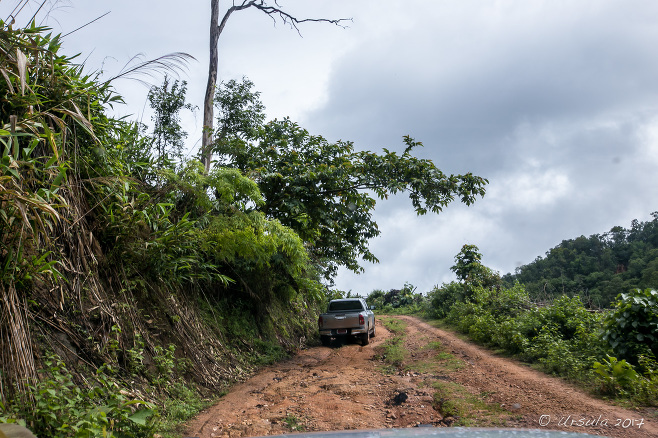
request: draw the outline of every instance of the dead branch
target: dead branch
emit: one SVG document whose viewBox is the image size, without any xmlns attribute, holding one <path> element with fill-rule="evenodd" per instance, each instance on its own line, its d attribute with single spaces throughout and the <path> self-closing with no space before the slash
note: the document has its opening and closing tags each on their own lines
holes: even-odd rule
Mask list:
<svg viewBox="0 0 658 438">
<path fill-rule="evenodd" d="M 240 2 L 233 1 L 232 5 L 225 13 L 221 21 L 219 21 L 219 0 L 211 0 L 210 50 L 210 57 L 208 79 L 204 102 L 203 131 L 201 153 L 206 175 L 209 171 L 212 155 L 212 146 L 214 107 L 213 99 L 216 87 L 218 72 L 218 42 L 228 20 L 234 12 L 254 8 L 270 16 L 275 24 L 279 20 L 284 24 L 295 30 L 301 36 L 299 24 L 310 22 L 321 22 L 333 24 L 342 28 L 347 27 L 342 24 L 353 19 L 349 18 L 332 19 L 324 18 L 306 18 L 300 19 L 283 10 L 277 0 L 273 4 L 269 4 L 267 0 L 244 0 Z"/>
</svg>

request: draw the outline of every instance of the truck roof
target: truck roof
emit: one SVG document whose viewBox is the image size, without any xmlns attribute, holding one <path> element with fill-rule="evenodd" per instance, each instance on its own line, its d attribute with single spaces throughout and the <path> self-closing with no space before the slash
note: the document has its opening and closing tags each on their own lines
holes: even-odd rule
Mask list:
<svg viewBox="0 0 658 438">
<path fill-rule="evenodd" d="M 351 298 L 347 299 L 341 299 L 331 300 L 328 306 L 327 312 L 346 311 L 359 311 L 367 309 L 365 302 L 362 298 Z"/>
</svg>

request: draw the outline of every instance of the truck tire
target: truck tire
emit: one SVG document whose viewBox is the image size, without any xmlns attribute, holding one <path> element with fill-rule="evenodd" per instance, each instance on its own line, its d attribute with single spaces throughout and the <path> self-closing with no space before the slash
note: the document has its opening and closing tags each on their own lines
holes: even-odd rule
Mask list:
<svg viewBox="0 0 658 438">
<path fill-rule="evenodd" d="M 321 342 L 323 346 L 330 346 L 331 340 L 331 336 L 321 335 Z"/>
<path fill-rule="evenodd" d="M 373 325 L 371 337 L 375 337 L 376 335 L 376 325 Z"/>
<path fill-rule="evenodd" d="M 362 346 L 365 346 L 369 344 L 370 340 L 370 333 L 368 329 L 368 332 L 364 334 L 361 335 L 361 340 Z"/>
</svg>

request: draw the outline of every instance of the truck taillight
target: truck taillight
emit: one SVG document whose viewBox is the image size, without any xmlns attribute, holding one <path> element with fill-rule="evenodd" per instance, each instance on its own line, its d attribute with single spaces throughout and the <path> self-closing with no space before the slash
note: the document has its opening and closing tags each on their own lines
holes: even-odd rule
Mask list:
<svg viewBox="0 0 658 438">
<path fill-rule="evenodd" d="M 359 315 L 359 324 L 361 325 L 365 325 L 365 320 L 363 315 Z"/>
<path fill-rule="evenodd" d="M 321 327 L 323 326 L 323 319 L 321 315 L 318 320 L 318 324 L 320 328 Z"/>
</svg>

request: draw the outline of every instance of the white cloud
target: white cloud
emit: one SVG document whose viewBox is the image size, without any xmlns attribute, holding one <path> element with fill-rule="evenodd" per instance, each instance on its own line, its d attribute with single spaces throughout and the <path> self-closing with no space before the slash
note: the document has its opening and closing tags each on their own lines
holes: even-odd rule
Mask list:
<svg viewBox="0 0 658 438">
<path fill-rule="evenodd" d="M 573 189 L 566 174 L 555 169 L 551 169 L 543 171 L 535 166 L 529 165 L 522 173 L 505 176 L 499 180 L 493 181 L 489 187 L 487 196 L 489 205 L 494 204 L 497 211 L 511 209 L 525 211 L 531 211 L 552 206 L 571 193 Z"/>
<path fill-rule="evenodd" d="M 641 153 L 642 151 L 641 159 L 643 163 L 649 167 L 653 167 L 653 173 L 655 173 L 655 166 L 658 165 L 658 117 L 652 120 L 644 126 L 640 134 L 642 148 Z"/>
</svg>

